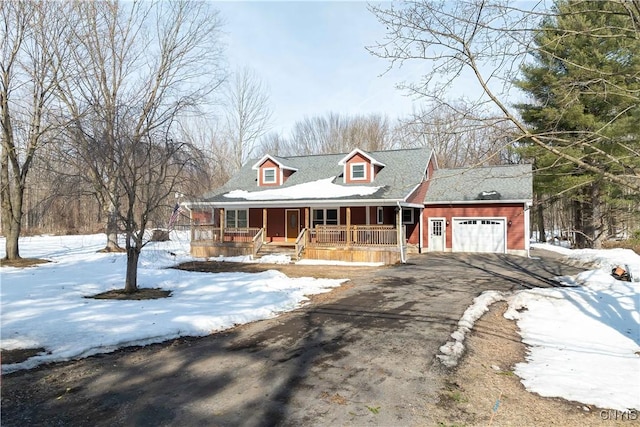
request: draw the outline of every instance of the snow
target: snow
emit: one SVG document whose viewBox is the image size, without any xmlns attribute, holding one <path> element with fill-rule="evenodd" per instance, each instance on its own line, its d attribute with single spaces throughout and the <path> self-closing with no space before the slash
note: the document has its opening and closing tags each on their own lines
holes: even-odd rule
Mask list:
<svg viewBox="0 0 640 427">
<path fill-rule="evenodd" d="M 184 336 L 201 336 L 239 324 L 272 317 L 305 303 L 307 295 L 329 291 L 340 284 L 341 280 L 290 278 L 276 270 L 259 273 L 196 273 L 166 268 L 189 259 L 187 234 L 172 232 L 172 242 L 153 242 L 143 250 L 139 268 L 140 287 L 158 287 L 172 291 L 172 297 L 158 300 L 136 301 L 97 300 L 84 297 L 123 286 L 126 255 L 95 253 L 106 243 L 104 234 L 81 236 L 42 236 L 22 238 L 20 242 L 22 256 L 45 258 L 53 262 L 28 268 L 1 267 L 1 346 L 3 350 L 44 347 L 46 351 L 22 363 L 2 365 L 3 373 L 32 368 L 43 363 L 73 359 L 110 351 L 129 345 L 142 345 Z M 527 390 L 549 397 L 558 397 L 604 408 L 617 410 L 640 409 L 640 256 L 629 250 L 573 250 L 556 246 L 537 244 L 533 247 L 557 251 L 570 260 L 594 268 L 574 276 L 560 278 L 565 287 L 531 289 L 508 293 L 488 291 L 479 296 L 464 313 L 450 341 L 441 347 L 440 361 L 453 367 L 463 353 L 465 337 L 492 303 L 504 299 L 510 306 L 504 316 L 517 322 L 523 341 L 528 347 L 526 361 L 515 365 L 515 371 Z M 617 281 L 610 275 L 612 267 L 620 264 L 629 266 L 634 282 Z M 216 258 L 226 262 L 257 262 L 248 257 Z M 289 262 L 288 256 L 261 261 Z M 0 239 L 0 256 L 4 256 L 4 239 Z"/>
<path fill-rule="evenodd" d="M 35 348 L 46 348 L 44 352 L 21 363 L 2 365 L 3 373 L 32 368 L 44 363 L 74 359 L 115 350 L 124 346 L 149 344 L 183 336 L 202 336 L 240 324 L 273 317 L 281 312 L 297 308 L 307 300 L 306 295 L 326 292 L 340 285 L 344 280 L 292 278 L 273 270 L 255 274 L 241 273 L 199 273 L 166 268 L 191 259 L 188 254 L 189 246 L 187 234 L 172 232 L 172 241 L 151 243 L 143 249 L 139 265 L 139 287 L 158 287 L 173 292 L 169 298 L 138 301 L 97 300 L 86 297 L 109 290 L 123 288 L 127 255 L 96 253 L 107 242 L 104 234 L 85 236 L 44 236 L 21 238 L 21 256 L 45 258 L 53 262 L 28 268 L 1 267 L 1 346 L 3 350 Z M 0 239 L 0 244 L 4 249 L 4 239 Z"/>
<path fill-rule="evenodd" d="M 566 287 L 524 290 L 505 295 L 491 290 L 484 293 L 465 311 L 458 328 L 452 335 L 453 340 L 441 347 L 438 357 L 446 366 L 455 366 L 463 352 L 465 336 L 491 303 L 504 299 L 510 305 L 504 317 L 516 320 L 523 342 L 529 347 L 526 361 L 516 365 L 515 370 L 527 390 L 548 397 L 558 397 L 598 407 L 623 411 L 640 407 L 640 256 L 633 251 L 621 249 L 603 250 L 575 250 L 549 245 L 534 246 L 562 253 L 570 261 L 596 267 L 575 276 L 559 278 Z M 611 269 L 619 264 L 628 265 L 635 282 L 618 281 L 611 276 Z"/>
<path fill-rule="evenodd" d="M 380 189 L 380 187 L 350 185 L 346 186 L 338 185 L 333 183 L 336 177 L 328 178 L 283 188 L 265 190 L 249 192 L 244 190 L 234 190 L 224 194 L 224 197 L 231 198 L 238 198 L 248 200 L 258 200 L 262 201 L 273 200 L 325 199 L 353 196 L 360 196 L 371 195 Z"/>
</svg>

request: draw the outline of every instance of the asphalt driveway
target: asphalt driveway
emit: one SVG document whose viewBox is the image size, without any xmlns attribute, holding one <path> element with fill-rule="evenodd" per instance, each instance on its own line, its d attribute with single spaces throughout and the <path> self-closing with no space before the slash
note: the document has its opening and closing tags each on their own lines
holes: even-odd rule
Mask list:
<svg viewBox="0 0 640 427">
<path fill-rule="evenodd" d="M 504 291 L 555 285 L 550 279 L 558 275 L 575 274 L 578 269 L 560 263 L 547 253 L 537 251 L 538 259 L 499 255 L 413 255 L 406 265 L 378 269 L 358 277 L 332 300 L 314 304 L 271 320 L 257 322 L 204 338 L 175 340 L 172 344 L 155 345 L 9 375 L 2 379 L 2 424 L 8 426 L 31 425 L 231 426 L 308 425 L 433 425 L 424 403 L 436 401 L 443 379 L 443 368 L 435 358 L 439 347 L 447 341 L 462 314 L 476 296 L 487 289 Z"/>
</svg>

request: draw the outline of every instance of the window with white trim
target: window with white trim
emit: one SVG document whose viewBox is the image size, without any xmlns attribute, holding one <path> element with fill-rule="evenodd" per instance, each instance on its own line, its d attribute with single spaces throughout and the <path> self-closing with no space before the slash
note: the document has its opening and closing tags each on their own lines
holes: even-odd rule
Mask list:
<svg viewBox="0 0 640 427">
<path fill-rule="evenodd" d="M 244 209 L 227 209 L 225 217 L 226 219 L 225 226 L 228 228 L 248 228 L 248 210 Z"/>
<path fill-rule="evenodd" d="M 352 180 L 365 180 L 366 176 L 365 169 L 367 165 L 366 163 L 351 163 L 350 166 L 351 170 L 351 174 L 350 175 Z"/>
<path fill-rule="evenodd" d="M 277 169 L 275 168 L 264 168 L 262 169 L 263 173 L 263 180 L 262 180 L 264 184 L 273 184 L 277 182 L 276 179 L 276 175 Z"/>
<path fill-rule="evenodd" d="M 413 224 L 414 222 L 414 209 L 410 208 L 407 208 L 402 210 L 402 223 L 405 224 Z"/>
<path fill-rule="evenodd" d="M 314 227 L 317 225 L 338 225 L 338 209 L 313 209 L 312 218 L 312 226 Z"/>
<path fill-rule="evenodd" d="M 383 224 L 384 222 L 384 211 L 383 207 L 377 207 L 377 224 Z"/>
</svg>

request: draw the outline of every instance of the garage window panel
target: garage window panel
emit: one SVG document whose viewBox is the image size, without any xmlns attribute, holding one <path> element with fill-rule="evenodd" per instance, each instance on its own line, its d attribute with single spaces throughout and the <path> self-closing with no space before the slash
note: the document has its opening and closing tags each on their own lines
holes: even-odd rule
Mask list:
<svg viewBox="0 0 640 427">
<path fill-rule="evenodd" d="M 505 253 L 506 245 L 506 220 L 502 218 L 454 218 L 453 223 L 452 250 L 455 252 L 473 252 L 496 253 Z"/>
</svg>

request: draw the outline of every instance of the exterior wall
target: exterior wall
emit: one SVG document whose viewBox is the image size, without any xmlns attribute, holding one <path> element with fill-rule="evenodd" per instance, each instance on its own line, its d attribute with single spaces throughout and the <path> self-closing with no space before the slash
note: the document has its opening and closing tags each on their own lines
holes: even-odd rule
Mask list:
<svg viewBox="0 0 640 427">
<path fill-rule="evenodd" d="M 420 230 L 419 223 L 419 209 L 415 209 L 411 208 L 414 212 L 413 220 L 414 218 L 414 224 L 403 224 L 406 228 L 406 238 L 408 243 L 412 245 L 418 245 L 420 238 L 419 234 Z"/>
<path fill-rule="evenodd" d="M 351 224 L 354 225 L 365 225 L 366 223 L 366 208 L 364 207 L 352 207 L 351 210 Z M 346 212 L 343 223 L 344 224 L 346 224 Z"/>
<path fill-rule="evenodd" d="M 262 187 L 264 186 L 268 187 L 279 186 L 282 184 L 281 179 L 281 171 L 279 167 L 276 163 L 269 159 L 266 159 L 260 166 L 257 171 L 258 175 L 258 186 Z M 274 183 L 263 183 L 263 170 L 268 168 L 276 168 L 275 176 L 277 181 Z"/>
<path fill-rule="evenodd" d="M 293 170 L 288 169 L 284 169 L 283 172 L 283 180 L 282 184 L 284 184 L 287 180 L 294 172 Z"/>
<path fill-rule="evenodd" d="M 344 179 L 345 183 L 349 184 L 351 183 L 355 184 L 362 183 L 368 183 L 373 180 L 370 161 L 365 157 L 359 153 L 356 153 L 346 162 L 344 172 Z M 365 170 L 365 180 L 353 180 L 351 177 L 351 165 L 356 163 L 366 163 Z"/>
<path fill-rule="evenodd" d="M 407 198 L 407 202 L 412 203 L 417 203 L 421 204 L 423 203 L 430 184 L 430 180 L 435 170 L 435 166 L 434 155 L 430 159 L 426 169 L 425 179 L 411 195 Z"/>
<path fill-rule="evenodd" d="M 197 211 L 195 210 L 191 211 L 191 220 L 193 224 L 213 224 L 213 217 L 212 210 L 210 209 L 205 211 Z"/>
<path fill-rule="evenodd" d="M 285 219 L 285 208 L 269 208 L 267 211 L 267 225 L 266 236 L 268 241 L 282 241 L 286 240 Z"/>
<path fill-rule="evenodd" d="M 520 253 L 526 251 L 526 240 L 525 236 L 529 233 L 525 229 L 525 213 L 523 204 L 474 204 L 470 205 L 427 205 L 423 212 L 423 218 L 425 226 L 423 231 L 424 247 L 429 248 L 429 240 L 428 219 L 438 217 L 446 219 L 446 239 L 445 246 L 446 250 L 451 250 L 452 246 L 452 217 L 502 217 L 506 218 L 507 224 L 507 239 L 506 246 L 508 252 Z"/>
</svg>

